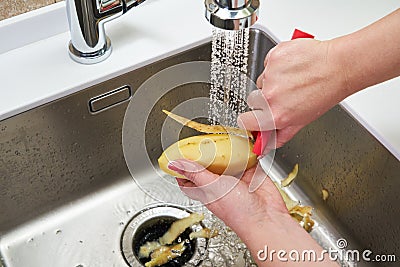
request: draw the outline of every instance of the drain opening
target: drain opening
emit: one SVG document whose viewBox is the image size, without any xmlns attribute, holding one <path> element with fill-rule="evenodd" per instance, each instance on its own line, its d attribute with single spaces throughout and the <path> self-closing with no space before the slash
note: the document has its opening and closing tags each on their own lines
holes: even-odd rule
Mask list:
<svg viewBox="0 0 400 267">
<path fill-rule="evenodd" d="M 174 221 L 190 215 L 191 211 L 188 210 L 182 207 L 169 205 L 163 205 L 161 206 L 155 206 L 147 208 L 139 212 L 133 217 L 124 230 L 121 241 L 121 247 L 124 258 L 128 265 L 134 267 L 144 266 L 146 262 L 150 261 L 150 258 L 140 258 L 138 257 L 140 247 L 148 241 L 155 241 L 166 232 Z M 195 225 L 187 229 L 175 240 L 179 242 L 185 241 L 186 248 L 182 255 L 161 266 L 166 267 L 191 266 L 198 266 L 204 259 L 207 255 L 207 247 L 208 243 L 205 238 L 198 238 L 191 241 L 189 237 L 190 233 L 202 227 L 201 225 Z"/>
<path fill-rule="evenodd" d="M 133 249 L 135 253 L 136 259 L 142 263 L 143 265 L 152 259 L 150 257 L 146 258 L 139 258 L 139 250 L 142 245 L 149 241 L 156 241 L 166 232 L 167 232 L 172 223 L 177 220 L 177 218 L 164 216 L 165 217 L 158 217 L 148 220 L 138 227 L 137 233 L 133 236 Z M 193 230 L 189 228 L 176 239 L 178 243 L 185 241 L 186 248 L 182 255 L 176 258 L 161 266 L 164 267 L 173 267 L 182 266 L 192 258 L 194 254 L 196 247 L 196 240 L 190 240 L 189 236 L 192 231 Z"/>
</svg>

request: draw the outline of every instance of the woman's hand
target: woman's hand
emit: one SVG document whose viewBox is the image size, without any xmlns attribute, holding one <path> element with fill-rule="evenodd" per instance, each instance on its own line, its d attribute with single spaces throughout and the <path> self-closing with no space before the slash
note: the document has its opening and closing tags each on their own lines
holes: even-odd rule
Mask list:
<svg viewBox="0 0 400 267">
<path fill-rule="evenodd" d="M 319 117 L 348 96 L 368 87 L 396 77 L 400 75 L 400 27 L 398 27 L 400 20 L 400 9 L 397 10 L 376 22 L 356 32 L 327 41 L 319 41 L 311 39 L 298 39 L 281 43 L 269 51 L 264 63 L 265 70 L 257 80 L 257 85 L 261 90 L 252 92 L 248 99 L 249 106 L 253 108 L 253 111 L 241 114 L 238 119 L 238 123 L 241 127 L 254 131 L 264 131 L 277 129 L 277 147 L 281 146 L 295 135 L 302 128 Z"/>
<path fill-rule="evenodd" d="M 184 193 L 191 198 L 200 201 L 206 205 L 208 209 L 221 219 L 238 234 L 248 232 L 248 225 L 264 225 L 266 222 L 279 221 L 281 217 L 285 218 L 290 217 L 282 198 L 272 182 L 265 174 L 259 166 L 251 168 L 244 173 L 241 179 L 231 176 L 223 175 L 219 176 L 209 171 L 200 165 L 194 162 L 186 160 L 178 160 L 170 163 L 167 167 L 185 176 L 189 180 L 183 179 L 177 179 L 179 186 Z M 249 193 L 249 185 L 252 179 L 266 179 L 254 193 Z"/>
<path fill-rule="evenodd" d="M 338 266 L 327 257 L 324 261 L 316 262 L 305 261 L 301 262 L 287 261 L 281 261 L 276 258 L 263 261 L 259 256 L 264 256 L 263 251 L 267 246 L 269 251 L 273 250 L 277 251 L 283 250 L 289 253 L 292 249 L 301 252 L 305 250 L 313 250 L 320 256 L 322 249 L 311 237 L 289 214 L 277 188 L 259 166 L 247 170 L 240 179 L 230 176 L 220 176 L 212 173 L 197 163 L 186 160 L 177 160 L 169 163 L 169 168 L 185 176 L 189 180 L 177 179 L 179 185 L 182 191 L 191 198 L 200 201 L 206 205 L 208 209 L 225 222 L 241 239 L 247 246 L 259 266 L 325 266 Z M 249 185 L 252 179 L 265 180 L 253 193 L 249 193 Z"/>
<path fill-rule="evenodd" d="M 282 42 L 269 51 L 264 63 L 265 69 L 257 81 L 257 87 L 262 90 L 252 92 L 248 98 L 248 105 L 253 108 L 253 111 L 241 114 L 238 119 L 240 125 L 248 130 L 257 131 L 272 130 L 270 122 L 268 126 L 264 121 L 271 121 L 271 113 L 277 130 L 277 147 L 281 146 L 289 140 L 304 126 L 316 119 L 350 94 L 347 83 L 346 74 L 341 65 L 340 61 L 333 54 L 330 41 L 319 41 L 311 39 L 298 39 L 287 42 Z"/>
</svg>

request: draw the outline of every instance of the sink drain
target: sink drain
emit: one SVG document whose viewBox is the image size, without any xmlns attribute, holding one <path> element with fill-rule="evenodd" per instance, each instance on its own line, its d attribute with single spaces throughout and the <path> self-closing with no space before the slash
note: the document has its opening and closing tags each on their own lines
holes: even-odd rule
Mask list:
<svg viewBox="0 0 400 267">
<path fill-rule="evenodd" d="M 128 224 L 125 229 L 122 236 L 121 243 L 123 256 L 128 264 L 133 267 L 142 266 L 151 259 L 148 258 L 139 258 L 138 253 L 140 247 L 148 241 L 155 241 L 167 231 L 172 223 L 178 219 L 188 216 L 192 212 L 179 206 L 165 205 L 160 206 L 155 206 L 147 208 L 134 215 L 134 216 Z M 207 240 L 204 238 L 199 238 L 192 240 L 189 239 L 189 234 L 198 228 L 203 227 L 200 225 L 194 225 L 181 234 L 178 239 L 187 241 L 186 246 L 187 247 L 182 255 L 161 266 L 164 267 L 187 266 L 198 266 L 205 257 L 207 250 Z"/>
</svg>

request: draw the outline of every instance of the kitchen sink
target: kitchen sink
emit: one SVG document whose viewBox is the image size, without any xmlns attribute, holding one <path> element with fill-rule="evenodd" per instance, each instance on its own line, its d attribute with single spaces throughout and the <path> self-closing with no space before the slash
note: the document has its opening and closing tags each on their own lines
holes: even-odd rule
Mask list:
<svg viewBox="0 0 400 267">
<path fill-rule="evenodd" d="M 183 217 L 194 211 L 206 212 L 204 224 L 218 228 L 222 235 L 215 240 L 196 240 L 194 255 L 190 255 L 185 266 L 253 266 L 254 262 L 234 233 L 201 205 L 182 194 L 170 177 L 159 171 L 156 162 L 174 131 L 174 126 L 165 127 L 166 118 L 161 109 L 171 110 L 192 99 L 208 97 L 210 84 L 201 79 L 209 75 L 210 43 L 206 43 L 160 61 L 122 75 L 0 122 L 0 265 L 9 267 L 20 266 L 67 266 L 71 267 L 104 266 L 142 266 L 136 257 L 133 243 L 147 227 L 151 229 L 160 217 L 166 220 Z M 276 151 L 275 157 L 268 156 L 261 161 L 271 179 L 279 181 L 288 174 L 297 162 L 300 167 L 298 176 L 293 184 L 286 189 L 289 195 L 314 208 L 313 214 L 316 224 L 310 233 L 324 248 L 370 250 L 375 254 L 388 254 L 400 257 L 399 161 L 377 141 L 340 106 L 336 106 L 296 135 L 294 139 Z M 254 28 L 250 32 L 249 78 L 253 80 L 262 72 L 264 56 L 276 43 L 262 30 Z M 194 73 L 190 66 L 191 62 L 200 62 L 197 72 L 201 77 L 187 77 Z M 344 266 L 356 266 L 352 261 L 342 257 L 339 261 Z M 178 72 L 171 76 L 167 70 L 173 70 L 174 66 L 183 66 Z M 192 134 L 191 130 L 183 129 L 179 134 L 184 137 Z M 176 80 L 184 77 L 195 82 L 181 82 L 175 86 Z M 322 200 L 322 189 L 330 193 L 328 199 Z M 160 94 L 161 88 L 174 87 L 165 94 Z M 372 265 L 377 263 L 360 262 L 357 266 Z M 396 265 L 386 262 L 383 266 Z"/>
</svg>

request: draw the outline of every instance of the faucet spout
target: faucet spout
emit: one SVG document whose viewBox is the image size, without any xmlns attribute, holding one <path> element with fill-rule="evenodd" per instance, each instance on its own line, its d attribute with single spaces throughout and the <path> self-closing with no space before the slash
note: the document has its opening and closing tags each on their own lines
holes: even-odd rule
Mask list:
<svg viewBox="0 0 400 267">
<path fill-rule="evenodd" d="M 105 23 L 122 15 L 132 8 L 144 2 L 146 0 L 66 0 L 67 15 L 70 29 L 71 39 L 69 46 L 69 53 L 72 59 L 83 64 L 92 64 L 100 62 L 106 59 L 111 53 L 112 48 L 110 39 L 106 35 L 104 25 Z M 204 0 L 206 12 L 206 17 L 210 23 L 216 27 L 228 30 L 237 30 L 247 28 L 256 22 L 260 0 Z"/>
<path fill-rule="evenodd" d="M 260 2 L 257 0 L 206 0 L 204 1 L 206 12 L 205 14 L 208 21 L 214 26 L 222 29 L 229 30 L 237 30 L 247 28 L 254 24 L 257 20 L 258 11 Z"/>
<path fill-rule="evenodd" d="M 67 15 L 71 34 L 71 40 L 69 46 L 69 53 L 72 59 L 80 63 L 87 64 L 92 64 L 100 62 L 107 58 L 111 53 L 111 41 L 106 35 L 104 27 L 105 23 L 120 16 L 132 8 L 143 2 L 145 0 L 66 0 Z"/>
</svg>

